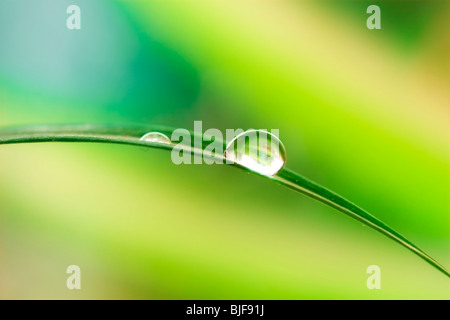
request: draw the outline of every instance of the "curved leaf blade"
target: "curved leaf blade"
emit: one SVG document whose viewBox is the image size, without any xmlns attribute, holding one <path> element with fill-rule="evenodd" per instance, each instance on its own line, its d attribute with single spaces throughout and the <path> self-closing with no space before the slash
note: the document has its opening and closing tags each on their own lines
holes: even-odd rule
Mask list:
<svg viewBox="0 0 450 320">
<path fill-rule="evenodd" d="M 159 126 L 129 125 L 97 125 L 90 124 L 86 125 L 51 125 L 5 128 L 0 130 L 0 144 L 43 142 L 91 142 L 127 144 L 172 150 L 176 144 L 163 144 L 139 140 L 142 136 L 151 131 L 157 131 L 170 137 L 175 128 Z M 438 262 L 399 233 L 363 209 L 336 193 L 288 169 L 284 168 L 273 176 L 263 175 L 236 164 L 232 165 L 274 181 L 288 188 L 322 202 L 354 219 L 363 223 L 397 242 L 417 255 L 450 278 L 450 273 Z M 202 150 L 196 149 L 192 143 L 183 148 L 196 154 L 202 154 Z M 203 156 L 225 160 L 223 155 L 205 153 Z M 192 138 L 196 137 L 194 133 L 190 132 Z M 227 142 L 223 141 L 224 148 Z"/>
</svg>

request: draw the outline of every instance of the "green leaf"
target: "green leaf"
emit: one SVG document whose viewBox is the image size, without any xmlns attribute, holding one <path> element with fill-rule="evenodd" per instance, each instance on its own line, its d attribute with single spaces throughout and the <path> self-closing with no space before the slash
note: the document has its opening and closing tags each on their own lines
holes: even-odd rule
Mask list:
<svg viewBox="0 0 450 320">
<path fill-rule="evenodd" d="M 126 144 L 172 150 L 176 144 L 162 144 L 157 142 L 145 141 L 139 139 L 148 132 L 158 132 L 170 137 L 174 129 L 169 127 L 136 125 L 90 125 L 52 125 L 5 128 L 0 130 L 0 144 L 61 141 L 59 142 L 92 142 Z M 230 164 L 231 166 L 240 168 L 276 182 L 286 187 L 320 201 L 357 220 L 378 231 L 399 243 L 419 256 L 434 267 L 450 277 L 449 273 L 443 266 L 396 231 L 358 206 L 330 190 L 288 169 L 284 168 L 272 176 L 264 175 L 237 164 Z M 202 154 L 203 149 L 195 149 L 193 143 L 194 133 L 190 132 L 191 136 L 191 145 L 187 145 L 183 148 L 195 154 Z M 204 153 L 203 156 L 225 160 L 224 155 Z M 226 142 L 222 141 L 224 148 Z"/>
</svg>

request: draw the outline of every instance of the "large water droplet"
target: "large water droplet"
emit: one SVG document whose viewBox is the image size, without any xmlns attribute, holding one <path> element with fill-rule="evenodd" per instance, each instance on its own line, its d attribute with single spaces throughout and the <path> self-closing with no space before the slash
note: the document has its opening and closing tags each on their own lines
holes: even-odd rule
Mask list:
<svg viewBox="0 0 450 320">
<path fill-rule="evenodd" d="M 149 132 L 140 138 L 141 141 L 144 141 L 154 143 L 169 145 L 173 143 L 171 141 L 165 134 L 158 132 Z"/>
<path fill-rule="evenodd" d="M 282 169 L 286 161 L 286 150 L 280 140 L 273 134 L 263 130 L 248 130 L 235 137 L 227 146 L 225 153 L 225 157 L 228 163 L 236 163 L 251 170 L 264 175 L 274 175 Z"/>
</svg>

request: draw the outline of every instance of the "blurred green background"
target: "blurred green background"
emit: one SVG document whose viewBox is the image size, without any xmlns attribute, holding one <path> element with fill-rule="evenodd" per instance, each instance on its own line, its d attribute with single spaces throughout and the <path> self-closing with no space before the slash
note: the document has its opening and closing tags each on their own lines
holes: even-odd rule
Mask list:
<svg viewBox="0 0 450 320">
<path fill-rule="evenodd" d="M 449 198 L 449 152 L 450 4 L 446 1 L 210 1 L 0 0 L 0 126 L 49 123 L 148 123 L 193 129 L 193 120 L 203 120 L 203 128 L 255 128 L 278 129 L 288 155 L 287 166 L 347 197 L 390 225 L 449 269 L 450 265 Z M 166 151 L 118 145 L 46 143 L 0 146 L 0 299 L 13 299 L 437 299 L 450 299 L 450 285 L 447 277 L 392 240 L 322 204 L 263 179 L 222 165 L 174 165 Z M 67 290 L 65 269 L 72 264 L 80 265 L 82 290 Z M 66 8 L 73 3 L 81 7 L 81 30 L 66 29 Z M 366 268 L 373 263 L 381 267 L 381 290 L 366 289 Z M 366 8 L 373 3 L 381 6 L 381 30 L 368 30 Z"/>
</svg>

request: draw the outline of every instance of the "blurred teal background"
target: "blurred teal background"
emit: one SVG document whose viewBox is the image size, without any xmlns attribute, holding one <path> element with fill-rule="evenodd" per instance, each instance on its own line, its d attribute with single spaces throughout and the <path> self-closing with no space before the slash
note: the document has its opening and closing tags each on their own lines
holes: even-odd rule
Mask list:
<svg viewBox="0 0 450 320">
<path fill-rule="evenodd" d="M 203 128 L 255 128 L 278 129 L 288 155 L 287 166 L 345 196 L 394 228 L 445 266 L 450 268 L 449 135 L 450 34 L 449 1 L 108 1 L 1 0 L 0 5 L 0 126 L 49 123 L 146 123 L 193 129 L 193 120 L 203 120 Z M 222 165 L 174 165 L 165 151 L 118 145 L 43 143 L 0 146 L 0 299 L 449 299 L 449 278 L 391 240 L 324 205 L 255 176 Z M 82 290 L 67 290 L 65 268 L 72 264 L 80 265 Z M 66 8 L 73 3 L 81 7 L 81 30 L 66 29 Z M 366 268 L 373 263 L 381 267 L 381 290 L 366 289 Z M 382 30 L 368 30 L 366 8 L 372 4 L 380 5 Z"/>
</svg>

